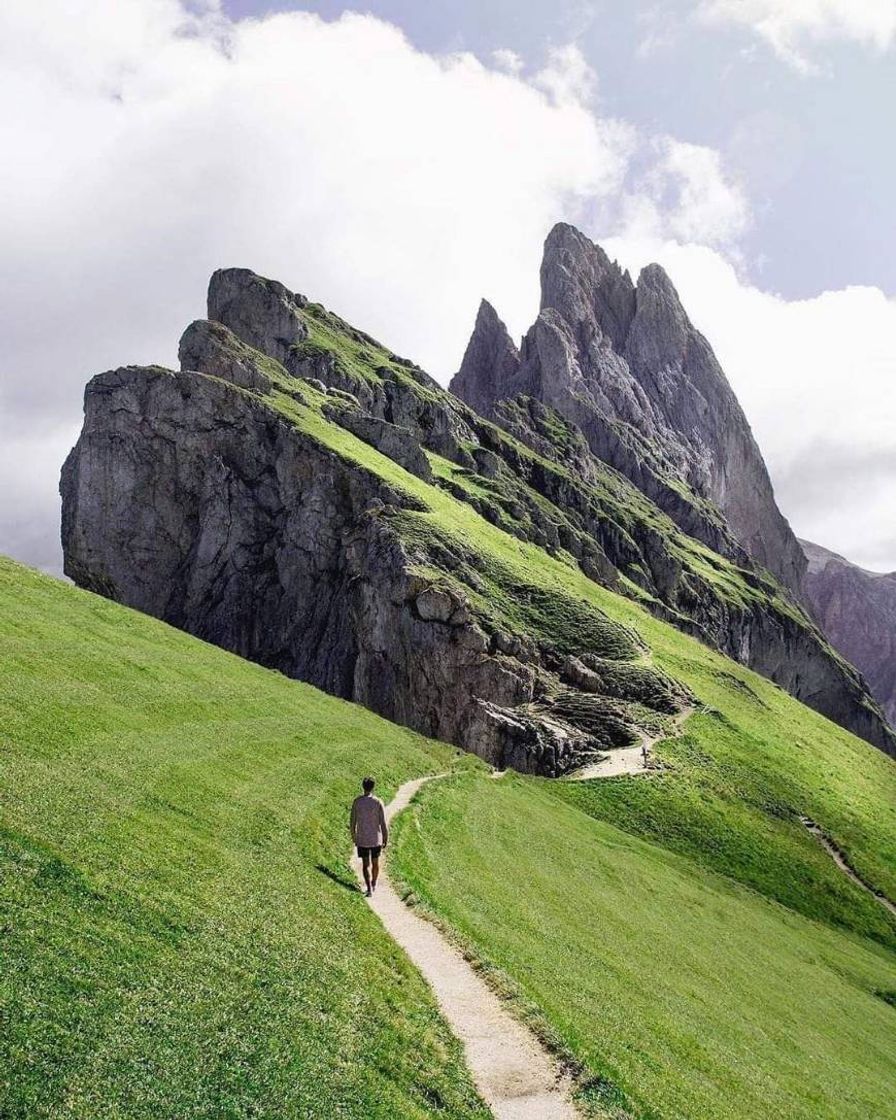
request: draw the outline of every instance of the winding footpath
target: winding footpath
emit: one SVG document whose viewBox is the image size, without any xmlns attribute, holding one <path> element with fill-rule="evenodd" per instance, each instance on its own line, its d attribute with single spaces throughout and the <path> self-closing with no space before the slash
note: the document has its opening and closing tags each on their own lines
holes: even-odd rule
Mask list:
<svg viewBox="0 0 896 1120">
<path fill-rule="evenodd" d="M 694 710 L 693 705 L 688 705 L 675 715 L 672 733 L 662 732 L 652 736 L 643 732 L 640 740 L 634 747 L 614 749 L 596 762 L 587 764 L 567 776 L 567 780 L 580 781 L 624 775 L 643 774 L 651 772 L 645 762 L 644 751 L 648 755 L 657 742 L 680 734 L 682 725 Z"/>
<path fill-rule="evenodd" d="M 532 1032 L 518 1021 L 460 953 L 435 926 L 418 915 L 400 899 L 382 865 L 377 890 L 368 901 L 395 942 L 405 951 L 432 989 L 444 1018 L 463 1045 L 466 1061 L 479 1094 L 491 1110 L 495 1120 L 581 1120 L 582 1115 L 572 1103 L 570 1081 Z M 408 806 L 418 789 L 432 778 L 422 778 L 402 784 L 386 810 L 388 822 Z M 353 854 L 352 864 L 361 884 L 360 862 Z"/>
<path fill-rule="evenodd" d="M 896 916 L 896 905 L 883 894 L 877 891 L 855 872 L 848 862 L 845 854 L 824 832 L 812 819 L 803 815 L 800 820 L 804 827 L 813 835 L 843 873 L 858 886 L 868 893 L 882 906 Z"/>
</svg>

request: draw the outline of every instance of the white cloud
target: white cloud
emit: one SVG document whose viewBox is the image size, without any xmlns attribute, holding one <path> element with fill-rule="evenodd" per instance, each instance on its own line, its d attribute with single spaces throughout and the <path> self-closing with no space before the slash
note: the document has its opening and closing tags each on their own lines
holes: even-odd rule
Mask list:
<svg viewBox="0 0 896 1120">
<path fill-rule="evenodd" d="M 550 48 L 545 66 L 534 75 L 533 84 L 548 93 L 556 105 L 586 105 L 594 99 L 597 86 L 596 74 L 586 60 L 579 46 L 573 42 L 564 46 Z"/>
<path fill-rule="evenodd" d="M 811 54 L 812 46 L 836 40 L 852 41 L 882 52 L 888 49 L 896 37 L 896 0 L 702 0 L 697 9 L 700 18 L 710 23 L 730 23 L 750 28 L 767 41 L 778 55 L 802 72 L 809 73 L 815 69 Z"/>
<path fill-rule="evenodd" d="M 729 262 L 709 248 L 650 240 L 610 240 L 606 246 L 634 271 L 650 260 L 659 260 L 669 273 L 692 320 L 712 344 L 746 412 L 770 469 L 779 501 L 799 535 L 823 544 L 871 568 L 896 569 L 893 535 L 896 521 L 896 346 L 896 302 L 874 287 L 856 287 L 823 293 L 809 300 L 788 301 L 743 282 Z"/>
<path fill-rule="evenodd" d="M 634 189 L 625 196 L 621 220 L 629 238 L 638 241 L 668 237 L 679 241 L 716 245 L 732 245 L 744 231 L 749 221 L 750 211 L 747 199 L 740 186 L 727 175 L 718 152 L 707 147 L 678 141 L 670 137 L 660 137 L 647 144 L 646 168 L 638 178 Z"/>
<path fill-rule="evenodd" d="M 519 75 L 522 71 L 524 67 L 524 60 L 518 53 L 510 49 L 500 48 L 493 51 L 491 55 L 492 62 L 498 69 L 515 76 Z"/>
<path fill-rule="evenodd" d="M 186 11 L 177 0 L 123 0 L 107 6 L 88 0 L 6 0 L 0 8 L 0 99 L 0 148 L 6 157 L 0 184 L 0 486 L 0 549 L 52 568 L 58 561 L 58 470 L 79 423 L 83 385 L 91 374 L 118 364 L 174 361 L 179 333 L 190 318 L 203 316 L 206 280 L 214 267 L 250 266 L 322 301 L 446 380 L 458 363 L 481 295 L 490 297 L 518 335 L 534 318 L 542 240 L 557 219 L 579 222 L 587 230 L 623 229 L 629 265 L 648 250 L 667 264 L 695 318 L 717 346 L 770 457 L 789 512 L 799 511 L 800 494 L 786 473 L 816 439 L 833 436 L 841 450 L 873 428 L 875 448 L 886 448 L 886 386 L 891 384 L 892 305 L 871 290 L 830 295 L 794 306 L 740 284 L 720 253 L 672 242 L 729 247 L 748 219 L 747 203 L 713 151 L 667 138 L 652 140 L 593 111 L 594 77 L 577 50 L 554 52 L 538 75 L 526 82 L 506 56 L 489 68 L 467 53 L 438 58 L 415 50 L 395 28 L 368 16 L 350 15 L 330 24 L 303 12 L 232 25 L 209 2 Z M 858 490 L 848 509 L 828 524 L 815 514 L 795 518 L 799 530 L 853 556 L 844 526 L 855 526 L 855 541 L 871 541 L 880 510 Z M 843 399 L 844 378 L 864 394 L 868 404 Z"/>
</svg>

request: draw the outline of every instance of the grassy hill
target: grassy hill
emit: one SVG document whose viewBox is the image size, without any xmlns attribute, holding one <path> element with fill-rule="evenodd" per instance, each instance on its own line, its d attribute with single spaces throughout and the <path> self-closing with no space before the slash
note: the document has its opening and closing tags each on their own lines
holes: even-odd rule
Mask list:
<svg viewBox="0 0 896 1120">
<path fill-rule="evenodd" d="M 131 611 L 0 559 L 0 1115 L 5 1118 L 72 1117 L 381 1117 L 484 1117 L 457 1051 L 422 981 L 391 943 L 348 879 L 346 806 L 363 772 L 377 774 L 385 797 L 407 777 L 446 767 L 454 752 L 317 691 L 245 662 Z"/>
<path fill-rule="evenodd" d="M 603 821 L 594 820 L 558 798 L 545 780 L 510 776 L 498 781 L 471 774 L 425 788 L 413 816 L 399 825 L 398 860 L 406 884 L 518 1000 L 546 1036 L 580 1065 L 586 1096 L 603 1115 L 654 1120 L 879 1120 L 896 1116 L 893 1087 L 896 1076 L 896 956 L 875 943 L 802 917 L 733 881 Z"/>
</svg>

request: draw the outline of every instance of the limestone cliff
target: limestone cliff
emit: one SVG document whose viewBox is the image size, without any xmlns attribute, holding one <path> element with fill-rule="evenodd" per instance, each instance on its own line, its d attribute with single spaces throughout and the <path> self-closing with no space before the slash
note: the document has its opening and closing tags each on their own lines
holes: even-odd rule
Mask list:
<svg viewBox="0 0 896 1120">
<path fill-rule="evenodd" d="M 550 775 L 563 773 L 606 747 L 631 743 L 670 716 L 686 698 L 680 686 L 652 668 L 634 634 L 531 570 L 524 576 L 510 561 L 522 546 L 643 602 L 651 611 L 762 671 L 808 703 L 887 750 L 893 742 L 857 675 L 826 646 L 815 627 L 766 572 L 753 566 L 716 513 L 723 548 L 716 554 L 688 534 L 623 475 L 598 458 L 579 428 L 532 396 L 500 402 L 490 423 L 416 367 L 317 304 L 245 269 L 215 272 L 209 287 L 209 318 L 189 325 L 180 343 L 181 371 L 127 367 L 96 376 L 86 389 L 84 429 L 62 472 L 65 571 L 77 582 L 241 654 L 359 702 L 395 720 L 474 751 L 494 763 Z M 492 350 L 499 368 L 512 365 L 515 351 L 502 343 Z M 486 307 L 480 314 L 487 335 L 497 319 Z M 486 549 L 475 526 L 494 526 Z"/>
<path fill-rule="evenodd" d="M 800 541 L 809 561 L 805 581 L 806 596 L 823 630 L 835 648 L 864 674 L 871 690 L 892 725 L 896 727 L 896 572 L 880 573 L 865 570 L 830 551 L 806 541 Z"/>
<path fill-rule="evenodd" d="M 552 407 L 581 429 L 597 457 L 618 469 L 686 531 L 724 555 L 739 558 L 738 546 L 798 595 L 806 563 L 796 539 L 776 505 L 767 470 L 744 415 L 706 339 L 692 326 L 666 273 L 656 264 L 643 269 L 636 283 L 597 246 L 572 227 L 560 223 L 547 236 L 541 270 L 541 310 L 518 353 L 494 311 L 482 309 L 452 390 L 485 416 L 497 416 L 500 401 L 528 395 Z"/>
</svg>

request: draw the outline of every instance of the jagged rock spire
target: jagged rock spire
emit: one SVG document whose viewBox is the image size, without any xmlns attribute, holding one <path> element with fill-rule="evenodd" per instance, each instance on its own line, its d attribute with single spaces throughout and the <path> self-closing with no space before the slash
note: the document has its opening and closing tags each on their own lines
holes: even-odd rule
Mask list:
<svg viewBox="0 0 896 1120">
<path fill-rule="evenodd" d="M 547 236 L 541 268 L 541 314 L 525 339 L 521 359 L 511 379 L 505 375 L 506 350 L 497 344 L 494 324 L 481 314 L 461 371 L 452 389 L 481 413 L 494 416 L 498 400 L 521 390 L 552 406 L 582 429 L 595 455 L 623 472 L 686 531 L 722 553 L 737 558 L 736 543 L 799 595 L 806 561 L 793 533 L 777 507 L 766 467 L 742 410 L 708 342 L 692 325 L 666 272 L 656 263 L 643 269 L 636 283 L 605 251 L 572 226 L 560 222 Z"/>
<path fill-rule="evenodd" d="M 492 416 L 491 409 L 494 403 L 519 391 L 513 383 L 520 366 L 520 354 L 505 325 L 489 302 L 481 299 L 473 332 L 466 349 L 460 369 L 452 383 L 452 391 L 483 416 Z"/>
<path fill-rule="evenodd" d="M 612 261 L 601 247 L 593 243 L 570 224 L 557 223 L 546 238 L 540 274 L 541 286 L 541 309 L 554 308 L 574 327 L 599 328 L 615 349 L 621 350 L 635 310 L 635 289 L 629 274 Z"/>
</svg>

